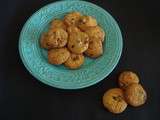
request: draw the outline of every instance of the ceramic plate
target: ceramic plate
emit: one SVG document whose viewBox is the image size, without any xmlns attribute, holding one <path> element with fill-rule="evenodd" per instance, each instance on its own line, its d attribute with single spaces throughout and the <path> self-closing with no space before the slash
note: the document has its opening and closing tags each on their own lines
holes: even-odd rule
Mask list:
<svg viewBox="0 0 160 120">
<path fill-rule="evenodd" d="M 117 64 L 120 58 L 122 50 L 122 38 L 120 30 L 117 24 L 111 15 L 103 9 L 91 3 L 83 1 L 58 1 L 60 2 L 55 2 L 48 5 L 42 8 L 32 15 L 26 23 L 23 28 L 20 35 L 19 46 L 19 50 L 21 58 L 25 66 L 30 73 L 36 78 L 42 82 L 48 85 L 59 88 L 66 89 L 75 89 L 87 87 L 92 85 L 102 80 L 111 73 L 111 72 Z M 78 11 L 86 15 L 94 16 L 97 20 L 99 24 L 104 30 L 106 34 L 105 41 L 103 45 L 104 49 L 104 54 L 100 57 L 96 59 L 85 58 L 85 62 L 80 69 L 74 70 L 70 70 L 62 65 L 58 66 L 49 64 L 47 61 L 47 53 L 44 49 L 40 48 L 39 42 L 41 34 L 48 29 L 50 23 L 52 19 L 57 18 L 63 18 L 65 14 L 72 11 Z"/>
</svg>

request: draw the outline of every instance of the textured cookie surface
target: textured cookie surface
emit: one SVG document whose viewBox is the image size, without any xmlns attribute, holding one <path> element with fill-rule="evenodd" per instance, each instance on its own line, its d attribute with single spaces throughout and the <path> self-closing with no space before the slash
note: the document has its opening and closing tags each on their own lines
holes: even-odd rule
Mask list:
<svg viewBox="0 0 160 120">
<path fill-rule="evenodd" d="M 105 34 L 104 30 L 100 27 L 98 26 L 94 26 L 96 27 L 90 27 L 84 31 L 88 34 L 88 36 L 91 38 L 93 38 L 101 40 L 103 43 L 105 35 Z"/>
<path fill-rule="evenodd" d="M 117 82 L 119 82 L 119 86 L 124 89 L 131 84 L 135 83 L 139 83 L 139 78 L 136 74 L 136 73 L 129 71 L 125 71 L 121 73 L 119 77 L 119 81 Z"/>
<path fill-rule="evenodd" d="M 122 90 L 118 88 L 115 88 L 111 89 L 105 92 L 104 96 L 103 97 L 103 104 L 105 108 L 107 108 L 110 112 L 115 113 L 121 113 L 126 109 L 127 105 L 127 104 L 124 99 L 124 94 Z"/>
<path fill-rule="evenodd" d="M 72 13 L 68 13 L 64 18 L 64 21 L 67 26 L 76 25 L 77 25 L 79 20 L 81 16 L 82 15 L 78 12 L 70 12 Z"/>
<path fill-rule="evenodd" d="M 87 34 L 83 32 L 78 32 L 73 34 L 72 33 L 69 37 L 68 42 L 68 47 L 71 52 L 78 54 L 82 53 L 88 49 L 89 43 L 89 38 Z"/>
<path fill-rule="evenodd" d="M 58 19 L 54 19 L 51 23 L 50 29 L 58 28 L 62 28 L 62 29 L 66 30 L 66 26 L 62 20 Z"/>
<path fill-rule="evenodd" d="M 97 26 L 97 22 L 96 19 L 91 16 L 82 16 L 79 21 L 78 26 L 82 31 L 84 31 L 89 27 Z"/>
<path fill-rule="evenodd" d="M 59 48 L 57 49 L 52 49 L 48 51 L 48 62 L 52 64 L 59 65 L 65 62 L 66 62 L 70 55 L 70 52 L 65 48 Z"/>
<path fill-rule="evenodd" d="M 92 58 L 95 58 L 101 56 L 103 53 L 103 49 L 102 42 L 99 40 L 93 38 L 93 40 L 92 38 L 89 42 L 89 46 L 87 50 L 85 52 L 86 55 Z"/>
<path fill-rule="evenodd" d="M 142 105 L 146 102 L 147 98 L 147 96 L 146 92 L 143 87 L 139 84 L 134 83 L 134 84 L 129 85 L 126 89 L 125 92 L 125 96 L 127 103 L 131 105 L 132 106 L 137 107 Z"/>
<path fill-rule="evenodd" d="M 80 67 L 84 62 L 84 58 L 83 54 L 77 54 L 71 53 L 71 55 L 70 56 L 64 64 L 65 66 L 71 69 L 76 69 Z"/>
</svg>

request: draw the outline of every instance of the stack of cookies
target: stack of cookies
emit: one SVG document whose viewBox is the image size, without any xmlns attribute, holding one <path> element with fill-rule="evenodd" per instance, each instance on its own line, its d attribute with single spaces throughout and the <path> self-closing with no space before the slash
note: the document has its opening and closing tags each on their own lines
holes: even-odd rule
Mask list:
<svg viewBox="0 0 160 120">
<path fill-rule="evenodd" d="M 91 16 L 85 16 L 78 12 L 72 12 L 64 16 L 66 17 L 62 20 L 58 19 L 54 19 L 51 23 L 49 30 L 45 33 L 43 33 L 40 41 L 41 47 L 48 50 L 48 62 L 51 64 L 58 65 L 63 64 L 67 67 L 71 69 L 76 69 L 80 67 L 84 62 L 84 54 L 92 58 L 96 58 L 102 55 L 103 53 L 103 43 L 105 35 L 105 33 L 102 28 L 98 26 L 97 22 L 95 18 Z"/>
<path fill-rule="evenodd" d="M 120 88 L 113 88 L 105 92 L 105 93 L 103 97 L 103 101 L 104 107 L 108 109 L 110 112 L 115 113 L 121 113 L 126 109 L 128 104 L 134 107 L 137 107 L 142 105 L 146 102 L 147 98 L 147 96 L 146 92 L 139 82 L 139 77 L 134 73 L 130 71 L 124 71 L 126 72 L 122 72 L 119 77 L 119 84 Z"/>
</svg>

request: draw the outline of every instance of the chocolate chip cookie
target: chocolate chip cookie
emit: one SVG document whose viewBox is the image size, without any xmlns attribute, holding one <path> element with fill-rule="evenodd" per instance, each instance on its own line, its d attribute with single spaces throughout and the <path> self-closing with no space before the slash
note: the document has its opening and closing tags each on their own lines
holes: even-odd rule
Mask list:
<svg viewBox="0 0 160 120">
<path fill-rule="evenodd" d="M 131 84 L 135 83 L 139 83 L 139 78 L 136 73 L 129 71 L 125 71 L 121 73 L 118 80 L 119 84 L 120 87 L 124 89 Z"/>
<path fill-rule="evenodd" d="M 64 64 L 65 66 L 71 69 L 76 69 L 80 67 L 84 62 L 84 58 L 83 54 L 77 54 L 71 53 L 71 55 L 70 56 Z"/>
<path fill-rule="evenodd" d="M 146 102 L 147 98 L 147 96 L 146 92 L 143 87 L 139 84 L 135 83 L 134 83 L 130 85 L 125 89 L 125 98 L 128 104 L 130 104 L 132 106 L 137 107 L 142 105 Z"/>
<path fill-rule="evenodd" d="M 94 38 L 91 38 L 89 42 L 89 46 L 87 50 L 85 52 L 86 55 L 92 58 L 96 58 L 102 55 L 103 53 L 103 49 L 102 42 L 101 41 Z"/>
<path fill-rule="evenodd" d="M 89 45 L 89 38 L 87 34 L 83 32 L 76 32 L 78 33 L 71 34 L 69 35 L 68 44 L 68 49 L 72 52 L 76 54 L 80 54 L 87 50 Z"/>
<path fill-rule="evenodd" d="M 92 27 L 97 26 L 97 22 L 95 18 L 91 16 L 83 16 L 79 19 L 78 26 L 82 31 L 85 31 L 88 27 Z"/>
<path fill-rule="evenodd" d="M 103 29 L 99 26 L 94 26 L 96 27 L 91 27 L 85 30 L 85 31 L 88 35 L 90 38 L 94 38 L 102 41 L 103 42 L 104 41 L 105 33 Z"/>
<path fill-rule="evenodd" d="M 127 104 L 124 99 L 125 99 L 124 96 L 124 94 L 122 90 L 118 88 L 115 88 L 111 89 L 106 92 L 105 93 L 103 97 L 103 103 L 104 107 L 108 109 L 110 112 L 118 114 L 118 113 L 122 113 L 127 107 Z"/>
<path fill-rule="evenodd" d="M 48 62 L 51 64 L 59 65 L 67 61 L 67 60 L 70 56 L 70 52 L 66 49 L 68 48 L 59 48 L 55 49 L 52 49 L 48 51 Z"/>
<path fill-rule="evenodd" d="M 53 29 L 52 29 L 47 33 L 48 35 L 47 39 L 48 43 L 47 41 L 48 45 L 49 45 L 53 48 L 59 48 L 64 47 L 67 43 L 68 38 L 68 34 L 64 29 L 60 28 L 55 28 Z"/>
<path fill-rule="evenodd" d="M 81 16 L 82 15 L 78 12 L 72 12 L 68 14 L 64 17 L 64 21 L 67 26 L 76 25 L 77 25 L 78 22 Z"/>
</svg>

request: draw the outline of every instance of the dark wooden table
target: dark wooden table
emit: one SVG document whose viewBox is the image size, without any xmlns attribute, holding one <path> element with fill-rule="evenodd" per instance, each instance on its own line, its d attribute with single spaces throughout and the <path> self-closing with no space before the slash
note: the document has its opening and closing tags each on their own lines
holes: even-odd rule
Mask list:
<svg viewBox="0 0 160 120">
<path fill-rule="evenodd" d="M 36 11 L 43 6 L 54 1 L 55 0 L 3 0 L 0 4 L 0 55 L 0 67 L 1 65 L 0 74 L 0 120 L 72 120 L 152 120 L 150 119 L 159 120 L 160 118 L 160 81 L 159 77 L 160 73 L 160 15 L 159 13 L 160 9 L 158 1 L 134 0 L 89 0 L 92 2 L 100 6 L 105 9 L 110 13 L 111 13 L 118 23 L 122 31 L 124 42 L 123 54 L 118 65 L 110 75 L 101 82 L 91 87 L 79 90 L 62 90 L 50 87 L 41 83 L 29 74 L 29 73 L 25 68 L 20 59 L 18 51 L 18 41 L 20 32 L 24 24 L 28 18 L 30 16 Z M 130 69 L 137 72 L 139 75 L 142 83 L 146 89 L 148 94 L 148 101 L 144 106 L 137 108 L 128 107 L 124 113 L 119 115 L 115 115 L 104 109 L 101 102 L 101 98 L 104 92 L 110 88 L 117 86 L 117 76 L 119 72 L 126 69 Z"/>
</svg>

